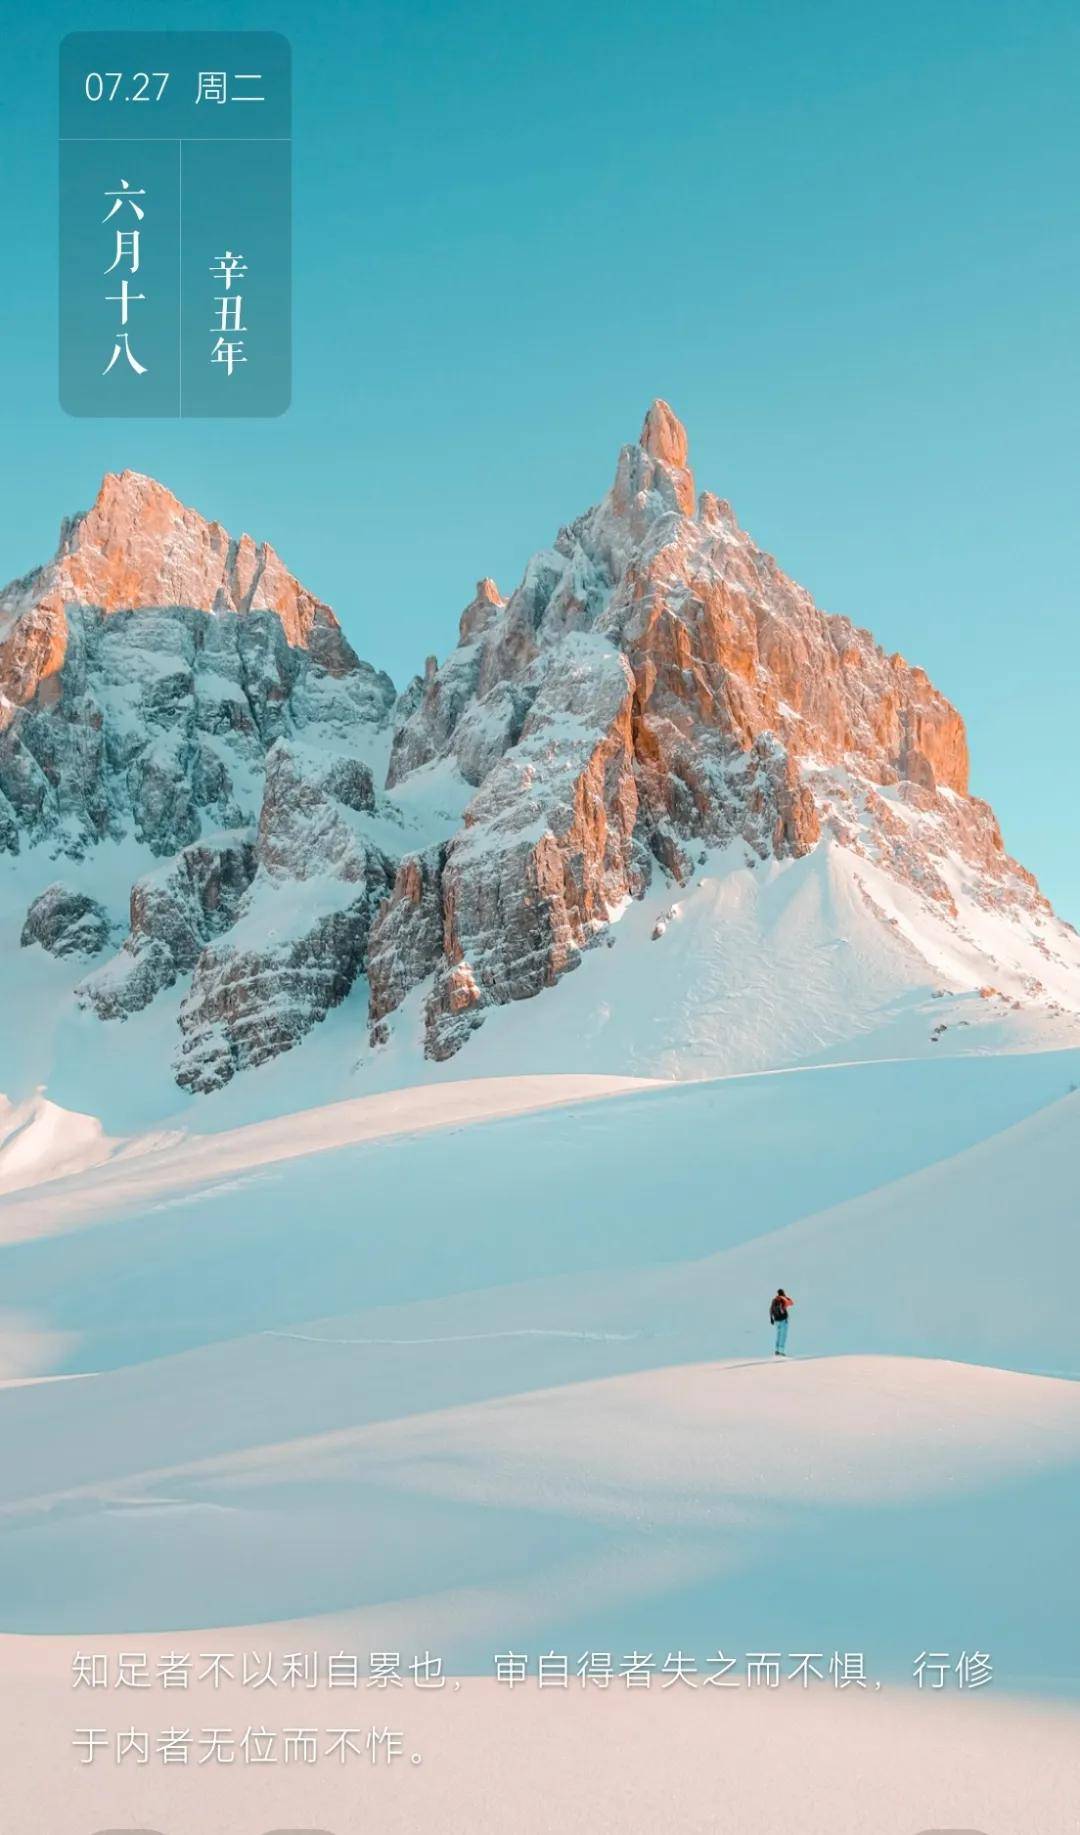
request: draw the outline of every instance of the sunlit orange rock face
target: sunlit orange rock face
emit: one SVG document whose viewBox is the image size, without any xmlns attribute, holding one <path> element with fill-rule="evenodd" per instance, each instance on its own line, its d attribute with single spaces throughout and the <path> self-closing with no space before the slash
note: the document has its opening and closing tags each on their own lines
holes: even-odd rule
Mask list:
<svg viewBox="0 0 1080 1835">
<path fill-rule="evenodd" d="M 933 789 L 937 784 L 966 794 L 968 762 L 963 720 L 921 671 L 881 652 L 866 633 L 821 615 L 790 582 L 750 545 L 726 544 L 721 579 L 696 578 L 692 558 L 667 552 L 634 585 L 623 634 L 635 672 L 641 721 L 648 728 L 671 720 L 683 733 L 704 726 L 727 735 L 744 750 L 765 730 L 777 734 L 794 757 L 809 755 L 832 763 L 855 762 L 874 780 L 889 784 L 907 778 Z"/>
<path fill-rule="evenodd" d="M 391 759 L 391 786 L 439 758 L 453 759 L 478 792 L 440 862 L 426 862 L 424 900 L 416 902 L 414 878 L 401 880 L 373 934 L 372 1001 L 380 1020 L 400 996 L 401 968 L 381 944 L 391 933 L 414 967 L 435 975 L 428 1011 L 429 1047 L 438 1056 L 455 1049 L 486 1005 L 519 998 L 562 975 L 621 903 L 640 892 L 655 861 L 680 881 L 688 878 L 699 848 L 740 839 L 761 858 L 805 855 L 827 833 L 857 851 L 868 847 L 929 899 L 948 907 L 951 896 L 935 864 L 935 849 L 950 848 L 998 879 L 1001 897 L 1030 898 L 1032 881 L 1005 856 L 992 811 L 968 796 L 968 751 L 962 719 L 920 669 L 880 648 L 867 631 L 824 613 L 739 526 L 729 504 L 708 492 L 697 495 L 684 428 L 666 402 L 655 401 L 636 442 L 623 448 L 609 494 L 532 558 L 517 589 L 504 604 L 489 582 L 462 618 L 460 644 L 439 670 L 431 664 L 397 728 Z M 441 883 L 443 926 L 438 950 L 431 948 L 434 886 Z M 934 820 L 919 827 L 894 812 L 891 799 Z M 410 912 L 426 941 L 420 949 L 409 935 Z"/>
<path fill-rule="evenodd" d="M 177 606 L 217 614 L 276 613 L 290 645 L 312 650 L 332 673 L 348 667 L 351 654 L 332 611 L 301 586 L 267 543 L 257 544 L 246 534 L 234 540 L 218 522 L 208 521 L 151 478 L 127 471 L 105 477 L 92 509 L 65 522 L 55 560 L 0 595 L 0 686 L 10 702 L 24 704 L 38 694 L 64 663 L 68 634 L 65 608 L 70 605 L 94 607 L 106 613 Z"/>
</svg>

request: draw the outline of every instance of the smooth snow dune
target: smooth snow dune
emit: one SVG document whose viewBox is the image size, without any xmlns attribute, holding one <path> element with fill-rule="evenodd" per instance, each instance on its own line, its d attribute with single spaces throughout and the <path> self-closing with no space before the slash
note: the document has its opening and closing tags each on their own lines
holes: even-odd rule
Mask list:
<svg viewBox="0 0 1080 1835">
<path fill-rule="evenodd" d="M 41 1093 L 13 1105 L 0 1095 L 0 1194 L 48 1180 L 79 1173 L 108 1159 L 119 1143 L 107 1136 L 99 1120 L 92 1115 L 70 1112 L 47 1100 Z"/>
<path fill-rule="evenodd" d="M 788 1348 L 797 1356 L 878 1351 L 939 1357 L 1080 1379 L 1075 1313 L 1080 1283 L 1080 1093 L 1073 1093 L 962 1151 L 821 1209 L 806 1181 L 807 1213 L 708 1255 L 644 1267 L 595 1269 L 368 1313 L 333 1317 L 309 1329 L 329 1337 L 438 1337 L 446 1333 L 527 1332 L 547 1328 L 610 1334 L 644 1345 L 642 1360 L 655 1363 L 710 1356 L 753 1357 L 770 1348 L 767 1302 L 781 1283 L 796 1299 Z M 801 1180 L 803 1168 L 796 1155 L 791 1170 Z"/>
<path fill-rule="evenodd" d="M 361 1712 L 342 1712 L 346 1693 L 319 1688 L 278 1703 L 227 1681 L 202 1704 L 198 1690 L 185 1697 L 192 1719 L 241 1732 L 248 1726 L 375 1724 L 404 1732 L 404 1756 L 392 1765 L 354 1762 L 177 1765 L 81 1764 L 69 1730 L 92 1719 L 72 1694 L 70 1641 L 0 1639 L 0 1768 L 4 1774 L 4 1835 L 83 1835 L 99 1829 L 160 1829 L 176 1835 L 264 1835 L 272 1829 L 455 1835 L 553 1835 L 898 1835 L 947 1830 L 962 1835 L 1075 1835 L 1080 1779 L 1080 1715 L 1067 1709 L 1025 1703 L 990 1690 L 919 1695 L 911 1685 L 874 1691 L 735 1690 L 654 1684 L 649 1689 L 505 1687 L 486 1676 L 428 1691 L 407 1686 L 389 1700 L 361 1695 Z M 129 1730 L 134 1712 L 127 1692 L 96 1692 L 92 1721 L 112 1735 Z M 270 1649 L 263 1635 L 244 1647 L 212 1632 L 201 1646 L 208 1650 Z M 169 1640 L 139 1640 L 152 1668 L 176 1651 Z M 113 1664 L 132 1644 L 103 1638 L 94 1644 Z"/>
<path fill-rule="evenodd" d="M 655 1522 L 683 1523 L 707 1516 L 719 1501 L 872 1504 L 971 1490 L 997 1476 L 1080 1462 L 1080 1384 L 986 1368 L 918 1359 L 850 1357 L 666 1367 L 533 1393 L 312 1440 L 295 1451 L 250 1457 L 235 1470 L 240 1485 L 280 1480 L 292 1463 L 305 1482 L 354 1472 L 433 1494 L 513 1507 L 557 1508 L 567 1513 L 629 1519 L 648 1511 Z"/>
<path fill-rule="evenodd" d="M 53 1160 L 43 1176 L 54 1188 L 10 1204 L 0 1212 L 0 1243 L 59 1233 L 105 1214 L 125 1214 L 150 1201 L 160 1202 L 198 1187 L 297 1158 L 329 1152 L 347 1146 L 488 1121 L 569 1103 L 582 1103 L 655 1086 L 655 1080 L 591 1075 L 541 1075 L 482 1079 L 391 1091 L 329 1104 L 212 1135 L 168 1136 L 163 1147 L 131 1141 L 105 1167 L 98 1164 L 106 1152 L 86 1161 L 87 1178 L 54 1189 L 62 1168 Z M 42 1106 L 53 1128 L 66 1119 L 49 1103 Z M 67 1117 L 66 1123 L 84 1122 L 100 1136 L 100 1127 L 88 1117 Z M 3 1157 L 0 1153 L 0 1188 L 2 1192 Z"/>
<path fill-rule="evenodd" d="M 571 1277 L 547 1305 L 543 1292 L 516 1317 L 519 1296 L 483 1302 L 478 1331 L 533 1327 L 604 1330 L 625 1273 L 725 1251 L 949 1156 L 1059 1097 L 1076 1069 L 1073 1058 L 1053 1053 L 837 1067 L 675 1086 L 536 1078 L 504 1085 L 460 1084 L 346 1104 L 153 1152 L 0 1201 L 0 1250 L 6 1307 L 68 1337 L 67 1369 L 102 1369 L 261 1329 L 303 1329 L 309 1320 L 519 1283 Z M 760 1282 L 773 1276 L 771 1262 L 736 1291 L 742 1316 L 710 1285 L 710 1311 L 664 1308 L 665 1277 L 649 1275 L 628 1327 L 614 1317 L 610 1330 L 666 1335 L 703 1324 L 694 1343 L 665 1345 L 660 1361 L 761 1345 Z M 820 1348 L 871 1349 L 878 1341 L 860 1329 L 866 1308 L 842 1280 L 838 1289 L 852 1330 L 838 1345 L 816 1336 Z M 614 1285 L 594 1300 L 591 1279 L 602 1272 Z M 443 1332 L 461 1331 L 452 1298 Z M 966 1355 L 958 1338 L 929 1348 Z M 419 1335 L 408 1321 L 390 1336 Z"/>
<path fill-rule="evenodd" d="M 799 1298 L 791 1333 L 793 1350 L 854 1349 L 869 1343 L 880 1349 L 948 1356 L 1080 1378 L 1080 1354 L 1075 1321 L 1080 1279 L 1080 1093 L 1075 1093 L 964 1151 L 692 1269 L 673 1270 L 664 1300 L 678 1319 L 714 1317 L 729 1337 L 748 1342 L 756 1332 L 747 1296 L 782 1285 Z M 634 1312 L 654 1311 L 655 1296 L 640 1293 Z"/>
<path fill-rule="evenodd" d="M 1076 1622 L 1077 1382 L 971 1367 L 974 1363 L 1068 1371 L 1080 1258 L 1074 1181 L 1080 1097 L 1049 1101 L 1070 1066 L 1051 1057 L 843 1068 L 657 1090 L 294 1158 L 247 1187 L 228 1177 L 89 1228 L 2 1249 L 5 1297 L 23 1332 L 78 1334 L 80 1346 L 32 1368 L 105 1369 L 83 1381 L 0 1391 L 0 1629 L 91 1631 L 268 1622 L 351 1612 L 364 1638 L 443 1643 L 449 1662 L 483 1669 L 493 1639 L 529 1638 L 584 1647 L 697 1644 L 706 1630 L 743 1648 L 874 1648 L 885 1674 L 899 1675 L 917 1648 L 996 1648 L 1011 1687 L 1070 1690 L 1077 1665 L 1060 1625 Z M 768 1297 L 780 1280 L 797 1298 L 788 1364 L 769 1357 Z M 73 1194 L 110 1175 L 147 1173 L 148 1161 L 71 1181 Z"/>
<path fill-rule="evenodd" d="M 1075 1621 L 1079 1584 L 1067 1556 L 1080 1490 L 1080 1384 L 940 1363 L 878 1358 L 664 1368 L 404 1418 L 365 1421 L 366 1391 L 378 1354 L 327 1346 L 342 1428 L 312 1428 L 326 1417 L 325 1367 L 287 1357 L 276 1381 L 263 1361 L 258 1387 L 227 1380 L 227 1365 L 203 1352 L 140 1387 L 139 1374 L 35 1391 L 34 1434 L 14 1440 L 0 1517 L 0 1625 L 10 1629 L 83 1634 L 293 1620 L 346 1615 L 359 1648 L 439 1647 L 456 1669 L 484 1670 L 495 1639 L 526 1640 L 520 1647 L 643 1648 L 662 1635 L 670 1648 L 864 1649 L 887 1679 L 925 1648 L 992 1648 L 1005 1686 L 1072 1686 L 1075 1657 L 1053 1637 L 1053 1625 Z M 162 1398 L 183 1393 L 189 1416 L 182 1461 L 162 1458 Z M 86 1428 L 68 1465 L 63 1430 L 79 1417 Z M 245 1348 L 230 1350 L 238 1378 Z"/>
</svg>

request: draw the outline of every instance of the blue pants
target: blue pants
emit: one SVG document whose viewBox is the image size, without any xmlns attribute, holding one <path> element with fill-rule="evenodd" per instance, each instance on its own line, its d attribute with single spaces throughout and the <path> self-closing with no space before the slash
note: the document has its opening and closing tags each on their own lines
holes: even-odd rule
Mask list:
<svg viewBox="0 0 1080 1835">
<path fill-rule="evenodd" d="M 783 1318 L 776 1323 L 776 1352 L 781 1353 L 785 1352 L 788 1329 L 788 1318 Z"/>
</svg>

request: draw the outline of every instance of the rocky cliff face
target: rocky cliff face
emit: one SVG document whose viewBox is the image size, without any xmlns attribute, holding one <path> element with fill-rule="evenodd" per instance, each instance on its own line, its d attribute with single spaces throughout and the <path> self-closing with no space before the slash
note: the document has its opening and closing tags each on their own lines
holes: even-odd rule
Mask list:
<svg viewBox="0 0 1080 1835">
<path fill-rule="evenodd" d="M 392 684 L 354 656 L 331 611 L 297 583 L 268 545 L 232 539 L 149 479 L 126 473 L 106 478 L 92 510 L 64 525 L 56 559 L 0 593 L 0 848 L 41 841 L 75 855 L 99 840 L 131 833 L 160 856 L 196 840 L 208 823 L 229 828 L 255 821 L 263 757 L 278 738 L 313 722 L 338 729 L 385 719 L 393 700 Z"/>
<path fill-rule="evenodd" d="M 952 897 L 936 865 L 947 852 L 968 861 L 988 898 L 1032 910 L 1039 900 L 1031 879 L 1006 856 L 992 811 L 969 797 L 964 723 L 923 673 L 842 618 L 829 617 L 741 530 L 728 503 L 695 491 L 683 428 L 665 402 L 650 408 L 638 443 L 623 448 L 609 494 L 535 557 L 505 604 L 487 582 L 463 617 L 460 644 L 440 670 L 432 669 L 393 738 L 391 782 L 435 758 L 450 759 L 478 791 L 438 870 L 443 928 L 434 950 L 432 865 L 417 900 L 415 874 L 402 874 L 379 925 L 373 1008 L 382 1026 L 390 995 L 407 977 L 381 946 L 392 932 L 405 958 L 434 977 L 427 1010 L 428 1050 L 438 1057 L 456 1048 L 487 1006 L 532 995 L 566 971 L 656 868 L 685 882 L 701 850 L 741 841 L 760 858 L 804 855 L 826 835 L 854 850 L 865 849 L 926 898 L 947 904 Z M 477 763 L 477 734 L 487 735 L 491 750 Z"/>
<path fill-rule="evenodd" d="M 1033 880 L 1006 855 L 992 811 L 969 795 L 964 724 L 923 673 L 846 620 L 825 615 L 740 528 L 728 504 L 695 488 L 684 430 L 666 403 L 653 403 L 638 441 L 623 448 L 610 492 L 534 557 L 508 600 L 486 579 L 460 618 L 458 646 L 395 700 L 391 682 L 355 656 L 332 613 L 289 574 L 271 548 L 231 536 L 137 473 L 107 478 L 92 510 L 65 525 L 56 559 L 0 594 L 0 855 L 42 862 L 22 941 L 83 963 L 76 998 L 106 1022 L 123 1021 L 178 986 L 176 1076 L 200 1092 L 291 1047 L 366 975 L 372 1045 L 386 1042 L 405 998 L 422 988 L 425 1050 L 436 1059 L 454 1054 L 492 1007 L 533 997 L 568 972 L 654 879 L 685 883 L 708 852 L 736 847 L 747 860 L 792 861 L 826 844 L 873 865 L 944 922 L 956 920 L 958 899 L 1038 927 L 1052 917 Z M 113 957 L 117 916 L 66 883 L 56 861 L 85 862 L 113 843 L 144 857 L 127 899 L 127 935 Z M 418 818 L 418 786 L 456 784 L 463 819 Z"/>
<path fill-rule="evenodd" d="M 205 521 L 154 480 L 133 472 L 107 475 L 92 509 L 63 523 L 58 553 L 49 564 L 0 592 L 0 676 L 8 702 L 19 707 L 39 696 L 50 702 L 58 685 L 48 686 L 64 667 L 69 637 L 68 607 L 94 607 L 105 615 L 151 608 L 184 607 L 220 614 L 274 613 L 287 645 L 309 651 L 331 673 L 344 674 L 357 662 L 332 612 L 298 583 L 268 544 L 256 544 L 246 535 L 234 541 L 218 523 Z"/>
<path fill-rule="evenodd" d="M 257 867 L 233 929 L 197 956 L 189 992 L 180 1010 L 181 1047 L 176 1075 L 183 1086 L 196 1091 L 215 1088 L 239 1070 L 260 1063 L 290 1048 L 348 994 L 363 966 L 371 923 L 393 884 L 395 866 L 373 839 L 366 819 L 376 811 L 372 771 L 355 756 L 279 740 L 268 756 L 254 857 Z"/>
<path fill-rule="evenodd" d="M 83 977 L 76 996 L 104 1020 L 127 1019 L 184 976 L 194 980 L 182 1012 L 178 1075 L 200 1088 L 214 1059 L 216 1081 L 292 1042 L 349 989 L 363 960 L 366 918 L 342 915 L 332 894 L 300 914 L 296 888 L 316 877 L 364 880 L 364 900 L 387 890 L 393 868 L 353 860 L 349 821 L 376 803 L 369 753 L 382 761 L 395 694 L 389 679 L 355 657 L 330 609 L 299 585 L 269 546 L 231 538 L 149 479 L 128 472 L 105 480 L 92 511 L 64 525 L 56 559 L 0 594 L 0 851 L 83 860 L 100 845 L 135 843 L 158 862 L 132 884 L 127 936 L 118 954 Z M 24 939 L 64 953 L 101 954 L 114 929 L 104 912 L 91 913 L 59 883 L 28 915 Z M 295 1012 L 283 1015 L 286 965 L 310 958 Z M 248 949 L 224 953 L 218 939 L 247 918 Z M 285 948 L 276 933 L 300 926 Z M 248 1025 L 244 1047 L 231 1037 Z M 258 937 L 257 907 L 268 934 Z"/>
</svg>

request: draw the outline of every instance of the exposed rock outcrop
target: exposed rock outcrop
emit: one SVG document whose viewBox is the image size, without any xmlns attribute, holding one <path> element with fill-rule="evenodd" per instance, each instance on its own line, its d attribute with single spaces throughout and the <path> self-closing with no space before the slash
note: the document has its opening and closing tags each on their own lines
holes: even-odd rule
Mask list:
<svg viewBox="0 0 1080 1835">
<path fill-rule="evenodd" d="M 83 1003 L 92 1006 L 102 1019 L 126 1018 L 148 1004 L 158 992 L 175 984 L 178 976 L 194 968 L 206 944 L 231 926 L 255 871 L 256 857 L 253 835 L 242 833 L 205 840 L 183 849 L 173 861 L 136 882 L 130 896 L 130 932 L 117 956 L 84 980 L 77 991 Z"/>
<path fill-rule="evenodd" d="M 327 896 L 317 903 L 268 897 L 265 880 L 257 879 L 243 920 L 230 935 L 201 952 L 180 1014 L 181 1044 L 175 1063 L 180 1085 L 195 1092 L 217 1089 L 239 1071 L 262 1063 L 292 1048 L 349 993 L 362 969 L 373 916 L 390 889 L 391 871 L 385 857 L 372 849 L 365 879 L 338 883 L 336 905 Z"/>
<path fill-rule="evenodd" d="M 444 752 L 464 716 L 476 712 L 477 687 L 482 656 L 481 643 L 504 604 L 493 581 L 485 578 L 477 583 L 476 595 L 460 616 L 458 647 L 440 670 L 434 657 L 428 659 L 425 672 L 399 714 L 399 723 L 395 731 L 388 775 L 389 788 L 414 769 Z M 485 750 L 482 737 L 477 732 L 465 745 L 471 768 L 463 770 L 467 780 L 476 784 L 497 750 Z M 510 742 L 509 727 L 503 727 L 506 734 L 501 750 Z"/>
<path fill-rule="evenodd" d="M 109 942 L 113 927 L 107 912 L 94 898 L 55 882 L 44 890 L 30 905 L 21 934 L 21 944 L 25 947 L 37 944 L 56 957 L 97 955 Z"/>
<path fill-rule="evenodd" d="M 171 855 L 209 829 L 247 825 L 257 816 L 265 752 L 281 737 L 315 725 L 321 730 L 385 722 L 393 702 L 392 684 L 362 664 L 343 676 L 328 677 L 307 651 L 290 648 L 276 615 L 259 612 L 228 620 L 184 607 L 112 614 L 70 607 L 66 615 L 66 655 L 58 671 L 25 706 L 13 710 L 0 736 L 0 842 L 4 831 L 3 809 L 10 809 L 24 838 L 79 857 L 95 841 L 131 834 L 160 856 Z"/>
<path fill-rule="evenodd" d="M 180 1010 L 181 1047 L 177 1060 L 177 1081 L 195 1091 L 218 1087 L 238 1070 L 261 1063 L 291 1047 L 349 993 L 364 964 L 371 923 L 394 883 L 394 864 L 367 832 L 366 819 L 375 809 L 371 770 L 357 757 L 280 741 L 270 751 L 255 849 L 256 872 L 240 904 L 234 929 L 197 955 L 190 990 Z"/>
<path fill-rule="evenodd" d="M 451 841 L 442 873 L 443 959 L 428 1011 L 428 1048 L 434 1057 L 450 1056 L 481 1007 L 531 996 L 578 962 L 580 951 L 623 901 L 645 885 L 646 873 L 633 841 L 639 801 L 633 770 L 632 717 L 633 677 L 623 656 L 603 639 L 580 632 L 563 643 L 526 720 L 520 740 L 503 755 L 468 808 L 462 831 Z"/>
<path fill-rule="evenodd" d="M 447 856 L 444 845 L 400 861 L 391 893 L 374 920 L 368 944 L 367 967 L 372 1044 L 386 1042 L 382 1019 L 398 1007 L 410 990 L 427 979 L 441 963 L 443 942 L 442 874 Z"/>
</svg>

